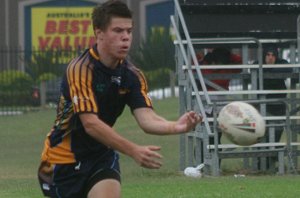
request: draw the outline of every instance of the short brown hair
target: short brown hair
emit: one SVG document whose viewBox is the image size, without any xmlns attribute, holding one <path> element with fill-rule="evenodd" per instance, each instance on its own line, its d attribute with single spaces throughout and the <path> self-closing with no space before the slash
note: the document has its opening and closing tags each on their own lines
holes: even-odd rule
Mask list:
<svg viewBox="0 0 300 198">
<path fill-rule="evenodd" d="M 94 8 L 92 15 L 93 29 L 100 28 L 98 29 L 104 30 L 107 28 L 110 22 L 112 17 L 117 17 L 128 18 L 132 19 L 132 13 L 131 11 L 126 4 L 119 0 L 109 0 L 104 3 L 99 5 Z"/>
</svg>

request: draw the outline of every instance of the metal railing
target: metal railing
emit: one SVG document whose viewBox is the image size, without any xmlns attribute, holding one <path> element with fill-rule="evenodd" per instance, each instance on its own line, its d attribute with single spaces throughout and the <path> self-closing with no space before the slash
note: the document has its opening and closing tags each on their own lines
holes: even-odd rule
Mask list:
<svg viewBox="0 0 300 198">
<path fill-rule="evenodd" d="M 204 122 L 204 127 L 199 126 L 188 134 L 180 136 L 180 169 L 183 170 L 187 165 L 192 166 L 204 161 L 199 161 L 199 156 L 194 156 L 196 150 L 205 149 L 208 144 L 207 138 L 215 136 L 215 130 L 211 129 L 210 122 L 215 121 L 215 117 L 207 117 L 203 101 L 206 101 L 206 105 L 213 108 L 215 101 L 212 101 L 211 97 L 220 95 L 225 96 L 231 100 L 254 100 L 258 99 L 263 100 L 267 94 L 286 94 L 291 95 L 290 101 L 294 101 L 298 100 L 300 90 L 296 89 L 268 90 L 263 90 L 264 78 L 279 78 L 275 76 L 267 76 L 263 71 L 264 68 L 277 68 L 281 67 L 288 68 L 294 68 L 298 71 L 300 64 L 263 65 L 262 54 L 262 43 L 266 41 L 248 37 L 242 38 L 190 38 L 188 30 L 178 1 L 174 0 L 175 6 L 175 16 L 171 16 L 171 22 L 175 33 L 176 39 L 174 43 L 176 51 L 178 76 L 180 107 L 180 112 L 192 110 L 200 111 L 203 116 Z M 207 66 L 203 65 L 200 66 L 195 53 L 194 45 L 230 45 L 228 44 L 241 45 L 244 54 L 244 50 L 248 50 L 248 45 L 255 45 L 257 50 L 257 56 L 258 64 L 248 65 L 249 64 L 233 65 L 211 65 Z M 230 79 L 233 77 L 242 80 L 246 78 L 250 79 L 251 88 L 239 90 L 225 90 L 220 87 L 211 81 L 211 79 Z M 217 74 L 209 74 L 204 77 L 201 71 L 203 69 L 239 69 L 255 71 L 255 72 L 236 74 L 222 74 L 221 76 Z M 268 117 L 264 114 L 266 105 L 262 104 L 262 112 L 266 120 L 278 120 L 283 119 L 295 121 L 299 120 L 299 116 L 290 116 L 289 114 L 285 116 Z M 292 74 L 286 74 L 286 78 L 294 78 L 299 84 L 299 75 L 291 73 Z M 206 85 L 214 87 L 218 91 L 208 91 Z M 201 91 L 199 91 L 195 78 L 195 75 L 200 82 Z M 292 141 L 287 142 L 287 148 L 290 148 L 291 142 L 295 140 L 295 133 Z M 294 46 L 295 40 L 290 41 Z M 293 102 L 288 105 L 295 105 Z M 196 163 L 192 158 L 196 158 Z M 217 148 L 214 152 L 218 152 Z M 295 63 L 295 60 L 290 61 Z"/>
</svg>

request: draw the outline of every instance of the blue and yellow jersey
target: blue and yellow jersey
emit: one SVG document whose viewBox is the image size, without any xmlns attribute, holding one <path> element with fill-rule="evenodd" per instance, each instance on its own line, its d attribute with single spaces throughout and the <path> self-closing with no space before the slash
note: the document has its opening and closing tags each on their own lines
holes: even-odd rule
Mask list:
<svg viewBox="0 0 300 198">
<path fill-rule="evenodd" d="M 131 110 L 142 107 L 147 107 L 152 108 L 152 103 L 147 95 L 148 87 L 144 76 L 142 72 L 126 60 L 121 61 L 116 69 L 111 69 L 103 65 L 95 47 L 85 51 L 78 57 L 71 61 L 67 68 L 61 84 L 61 94 L 57 110 L 57 116 L 53 127 L 47 137 L 42 155 L 42 161 L 46 161 L 52 164 L 62 164 L 73 163 L 77 161 L 83 160 L 88 157 L 98 156 L 106 152 L 108 148 L 88 135 L 83 127 L 78 115 L 82 113 L 90 113 L 97 114 L 99 118 L 107 124 L 113 126 L 117 119 L 124 110 L 125 105 L 129 106 Z"/>
</svg>

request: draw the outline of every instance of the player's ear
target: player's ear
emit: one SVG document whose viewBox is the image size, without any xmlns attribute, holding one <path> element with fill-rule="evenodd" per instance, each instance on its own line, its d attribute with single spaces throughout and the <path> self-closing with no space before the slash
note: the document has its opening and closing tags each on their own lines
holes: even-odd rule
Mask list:
<svg viewBox="0 0 300 198">
<path fill-rule="evenodd" d="M 103 39 L 103 32 L 99 29 L 95 29 L 94 32 L 96 39 L 104 40 Z"/>
</svg>

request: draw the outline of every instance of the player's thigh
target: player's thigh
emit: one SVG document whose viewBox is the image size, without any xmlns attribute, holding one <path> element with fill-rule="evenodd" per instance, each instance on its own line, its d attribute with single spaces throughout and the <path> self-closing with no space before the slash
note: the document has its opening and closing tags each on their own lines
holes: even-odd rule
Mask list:
<svg viewBox="0 0 300 198">
<path fill-rule="evenodd" d="M 92 187 L 88 193 L 88 198 L 120 198 L 121 196 L 121 185 L 119 181 L 115 179 L 105 179 L 98 182 Z"/>
</svg>

